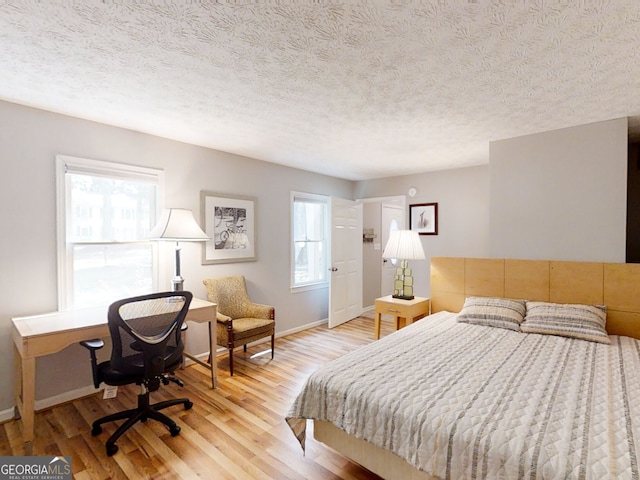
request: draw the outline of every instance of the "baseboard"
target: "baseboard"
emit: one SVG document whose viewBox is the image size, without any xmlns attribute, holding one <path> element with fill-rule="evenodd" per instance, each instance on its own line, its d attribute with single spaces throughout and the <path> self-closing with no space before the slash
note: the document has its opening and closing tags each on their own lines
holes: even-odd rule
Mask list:
<svg viewBox="0 0 640 480">
<path fill-rule="evenodd" d="M 276 334 L 276 338 L 279 338 L 288 335 L 296 333 L 328 323 L 328 318 L 314 322 L 282 332 Z"/>
<path fill-rule="evenodd" d="M 84 397 L 91 395 L 98 391 L 93 385 L 62 393 L 62 394 L 35 401 L 34 408 L 35 412 L 43 410 Z M 0 423 L 8 422 L 15 419 L 15 407 L 10 408 L 2 411 L 0 411 Z"/>
<path fill-rule="evenodd" d="M 278 338 L 319 326 L 328 323 L 328 319 L 325 319 L 314 322 L 298 327 L 281 332 L 276 333 L 275 337 Z M 249 347 L 270 341 L 269 336 L 253 342 L 247 345 Z M 201 360 L 206 362 L 209 356 L 209 352 L 204 352 L 203 354 L 192 355 Z M 218 346 L 216 352 L 216 356 L 222 355 L 227 353 L 227 348 Z M 185 365 L 188 366 L 197 362 L 195 362 L 187 357 L 185 360 Z"/>
<path fill-rule="evenodd" d="M 91 395 L 98 391 L 93 385 L 90 385 L 66 392 L 58 395 L 35 401 L 35 410 L 38 411 L 46 409 L 64 403 L 68 402 Z"/>
<path fill-rule="evenodd" d="M 13 420 L 15 417 L 15 408 L 11 408 L 1 411 L 0 412 L 0 423 L 2 423 Z"/>
<path fill-rule="evenodd" d="M 93 385 L 90 385 L 47 398 L 35 401 L 35 410 L 38 411 L 53 407 L 57 405 L 72 401 L 84 397 L 91 395 L 97 391 Z M 327 323 L 329 319 L 324 319 L 319 321 L 314 322 L 282 332 L 276 333 L 276 338 L 278 338 L 295 333 Z M 15 415 L 14 407 L 0 412 L 0 422 L 8 421 L 13 419 Z M 204 361 L 208 360 L 209 353 L 207 352 L 195 356 Z M 216 351 L 216 355 L 224 354 L 228 351 L 224 348 L 220 348 Z M 256 345 L 268 341 L 268 337 L 264 340 L 259 340 L 249 345 Z M 196 363 L 186 357 L 185 364 L 188 365 Z"/>
</svg>

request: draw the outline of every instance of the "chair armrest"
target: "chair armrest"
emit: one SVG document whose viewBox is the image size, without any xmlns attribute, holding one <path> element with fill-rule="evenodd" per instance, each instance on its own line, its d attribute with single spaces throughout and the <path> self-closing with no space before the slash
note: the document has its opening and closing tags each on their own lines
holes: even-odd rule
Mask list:
<svg viewBox="0 0 640 480">
<path fill-rule="evenodd" d="M 246 305 L 246 309 L 244 313 L 245 317 L 253 318 L 268 319 L 275 319 L 275 309 L 273 306 L 261 304 L 254 303 L 250 303 Z"/>
<path fill-rule="evenodd" d="M 253 303 L 249 303 L 245 305 L 245 308 L 241 316 L 248 318 L 271 319 L 275 319 L 275 311 L 274 307 L 267 305 Z M 227 324 L 233 321 L 232 318 L 218 311 L 217 314 L 217 323 Z"/>
<path fill-rule="evenodd" d="M 218 311 L 217 314 L 217 322 L 224 324 L 226 324 L 231 321 L 232 321 L 232 318 L 226 315 L 225 315 Z"/>
<path fill-rule="evenodd" d="M 104 347 L 105 344 L 103 340 L 99 339 L 91 339 L 93 340 L 88 340 L 79 342 L 82 346 L 92 351 L 95 351 L 100 349 Z"/>
<path fill-rule="evenodd" d="M 99 388 L 101 381 L 99 377 L 97 360 L 96 351 L 104 347 L 104 341 L 100 339 L 93 339 L 79 342 L 81 345 L 89 350 L 91 362 L 92 370 L 93 383 L 95 388 Z"/>
</svg>

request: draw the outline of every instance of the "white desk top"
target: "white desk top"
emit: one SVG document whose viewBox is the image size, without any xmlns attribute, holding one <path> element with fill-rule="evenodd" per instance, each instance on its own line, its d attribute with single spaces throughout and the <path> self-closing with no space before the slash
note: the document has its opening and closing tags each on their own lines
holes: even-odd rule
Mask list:
<svg viewBox="0 0 640 480">
<path fill-rule="evenodd" d="M 64 311 L 60 311 L 37 315 L 12 318 L 13 325 L 22 338 L 46 335 L 50 335 L 67 331 L 93 327 L 107 324 L 108 304 L 103 306 Z M 213 303 L 193 297 L 190 307 L 190 311 L 210 307 L 217 306 Z M 195 315 L 188 315 L 187 318 L 191 319 Z"/>
</svg>

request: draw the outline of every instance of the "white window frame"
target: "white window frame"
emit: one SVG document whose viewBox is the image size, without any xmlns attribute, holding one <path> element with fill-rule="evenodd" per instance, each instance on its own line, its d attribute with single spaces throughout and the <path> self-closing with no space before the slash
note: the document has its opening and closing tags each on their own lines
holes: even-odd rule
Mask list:
<svg viewBox="0 0 640 480">
<path fill-rule="evenodd" d="M 67 205 L 68 192 L 67 173 L 75 173 L 143 181 L 156 184 L 158 188 L 157 207 L 155 213 L 156 220 L 163 207 L 164 191 L 164 171 L 159 169 L 82 158 L 64 155 L 56 155 L 56 188 L 57 204 L 56 209 L 57 243 L 58 287 L 58 309 L 62 311 L 74 308 L 73 303 L 73 293 L 74 289 L 73 276 L 73 243 L 67 242 L 67 218 L 71 217 L 71 205 Z M 156 292 L 159 282 L 158 251 L 154 241 L 153 254 L 153 271 L 152 275 L 153 289 Z"/>
<path fill-rule="evenodd" d="M 325 279 L 321 281 L 308 282 L 302 283 L 296 283 L 295 276 L 295 221 L 294 208 L 296 200 L 308 200 L 315 203 L 322 203 L 325 207 L 325 220 L 324 224 L 325 228 L 324 237 L 326 256 L 324 270 L 328 271 L 329 261 L 329 232 L 331 220 L 330 213 L 330 196 L 302 192 L 292 191 L 290 198 L 291 225 L 290 240 L 290 248 L 291 252 L 290 259 L 290 288 L 292 293 L 301 292 L 323 288 L 327 288 L 329 281 L 329 275 L 325 273 Z"/>
</svg>

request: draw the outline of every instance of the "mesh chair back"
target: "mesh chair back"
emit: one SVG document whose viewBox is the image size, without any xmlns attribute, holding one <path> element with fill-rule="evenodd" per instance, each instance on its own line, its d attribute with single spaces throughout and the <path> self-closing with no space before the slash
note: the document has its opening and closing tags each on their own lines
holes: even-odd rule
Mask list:
<svg viewBox="0 0 640 480">
<path fill-rule="evenodd" d="M 153 378 L 166 372 L 166 368 L 177 365 L 181 360 L 184 348 L 181 333 L 181 327 L 186 317 L 192 297 L 191 292 L 180 291 L 176 292 L 164 292 L 124 299 L 113 303 L 109 308 L 108 323 L 113 345 L 112 350 L 111 365 L 114 370 L 130 374 L 140 374 L 141 380 Z"/>
</svg>

